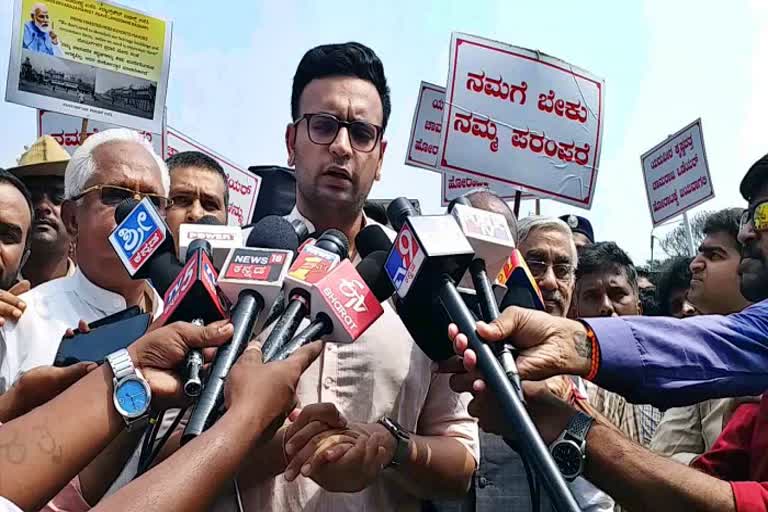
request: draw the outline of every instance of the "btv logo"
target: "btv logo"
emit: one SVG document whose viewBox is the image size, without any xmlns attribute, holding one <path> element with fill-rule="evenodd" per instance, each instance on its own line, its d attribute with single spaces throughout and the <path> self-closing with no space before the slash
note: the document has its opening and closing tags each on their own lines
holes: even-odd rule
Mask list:
<svg viewBox="0 0 768 512">
<path fill-rule="evenodd" d="M 367 312 L 368 308 L 365 302 L 365 298 L 362 293 L 365 288 L 363 284 L 356 280 L 349 280 L 342 278 L 339 289 L 343 295 L 349 299 L 344 305 L 345 308 L 351 308 L 356 312 L 360 313 Z"/>
</svg>

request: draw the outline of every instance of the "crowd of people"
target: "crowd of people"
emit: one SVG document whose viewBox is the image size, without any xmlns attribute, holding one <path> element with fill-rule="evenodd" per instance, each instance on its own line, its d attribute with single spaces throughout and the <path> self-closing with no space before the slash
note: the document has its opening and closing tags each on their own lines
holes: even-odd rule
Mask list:
<svg viewBox="0 0 768 512">
<path fill-rule="evenodd" d="M 229 201 L 227 175 L 216 161 L 192 150 L 163 161 L 141 135 L 124 128 L 92 134 L 70 157 L 50 136 L 41 137 L 21 155 L 16 166 L 0 174 L 0 511 L 170 510 L 447 511 L 556 510 L 551 496 L 537 484 L 511 430 L 477 368 L 477 356 L 455 325 L 445 326 L 445 343 L 453 343 L 458 356 L 438 364 L 421 351 L 390 301 L 382 303 L 384 313 L 354 344 L 311 343 L 281 362 L 263 363 L 259 347 L 270 328 L 255 336 L 226 380 L 226 413 L 203 435 L 182 446 L 180 436 L 186 421 L 180 367 L 190 349 L 202 349 L 206 359 L 234 334 L 227 320 L 201 326 L 181 322 L 154 328 L 101 365 L 85 362 L 65 367 L 52 367 L 62 336 L 132 306 L 159 319 L 165 304 L 150 282 L 130 278 L 107 238 L 115 228 L 115 208 L 126 199 L 149 199 L 161 213 L 177 242 L 180 226 L 210 216 L 226 224 Z M 768 155 L 749 169 L 739 188 L 749 208 L 727 208 L 709 215 L 696 256 L 670 259 L 661 270 L 640 268 L 615 241 L 601 241 L 586 218 L 576 215 L 517 218 L 504 200 L 483 189 L 465 195 L 471 206 L 503 215 L 541 295 L 545 311 L 509 307 L 492 324 L 478 323 L 478 332 L 486 342 L 515 344 L 528 410 L 548 446 L 570 436 L 581 441 L 576 471 L 568 475 L 568 488 L 582 510 L 768 510 L 767 465 L 762 457 L 765 403 L 768 319 L 768 238 Z M 321 45 L 306 52 L 294 75 L 285 140 L 296 200 L 285 219 L 302 221 L 310 232 L 340 229 L 350 241 L 350 260 L 360 262 L 354 238 L 365 226 L 379 225 L 392 240 L 396 235 L 381 212 L 365 201 L 384 171 L 385 133 L 392 106 L 382 63 L 371 49 L 358 43 Z M 152 410 L 168 412 L 151 418 L 167 441 L 150 468 L 140 467 L 147 433 L 117 408 L 118 372 L 127 368 L 147 382 Z"/>
</svg>

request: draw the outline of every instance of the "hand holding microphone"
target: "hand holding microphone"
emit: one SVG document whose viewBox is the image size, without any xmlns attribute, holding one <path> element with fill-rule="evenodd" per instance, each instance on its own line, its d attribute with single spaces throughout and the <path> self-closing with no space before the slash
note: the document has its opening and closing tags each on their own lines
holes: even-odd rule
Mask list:
<svg viewBox="0 0 768 512">
<path fill-rule="evenodd" d="M 186 443 L 210 427 L 217 419 L 224 400 L 225 383 L 231 369 L 251 338 L 257 320 L 261 313 L 270 307 L 280 293 L 293 253 L 298 248 L 299 240 L 293 226 L 282 218 L 273 216 L 262 219 L 250 233 L 247 243 L 251 247 L 232 249 L 229 254 L 222 270 L 219 282 L 221 289 L 235 304 L 231 311 L 234 334 L 231 341 L 219 349 L 213 363 L 207 382 L 182 436 L 182 443 Z"/>
<path fill-rule="evenodd" d="M 496 276 L 502 269 L 508 254 L 515 249 L 515 244 L 505 218 L 499 214 L 472 207 L 467 197 L 460 197 L 449 205 L 449 211 L 454 217 L 475 252 L 475 256 L 470 264 L 468 274 L 475 291 L 477 300 L 482 314 L 482 319 L 486 322 L 491 322 L 499 316 L 499 308 L 488 275 Z M 492 348 L 503 369 L 522 401 L 523 398 L 522 387 L 516 364 L 510 349 L 505 344 L 495 344 Z"/>
<path fill-rule="evenodd" d="M 520 444 L 543 479 L 556 506 L 563 511 L 577 511 L 579 508 L 564 479 L 526 411 L 518 391 L 507 376 L 488 345 L 481 339 L 475 327 L 476 320 L 463 301 L 455 285 L 464 274 L 474 258 L 474 252 L 456 222 L 449 216 L 430 216 L 416 217 L 405 211 L 400 202 L 393 201 L 390 219 L 394 225 L 402 225 L 385 267 L 401 301 L 398 313 L 420 347 L 434 360 L 448 359 L 453 354 L 449 343 L 434 342 L 446 335 L 446 330 L 439 338 L 421 339 L 415 337 L 425 332 L 418 310 L 429 310 L 441 312 L 465 334 L 468 345 L 476 356 L 477 367 L 484 377 L 491 392 L 497 397 L 503 420 L 512 426 L 521 440 Z"/>
</svg>

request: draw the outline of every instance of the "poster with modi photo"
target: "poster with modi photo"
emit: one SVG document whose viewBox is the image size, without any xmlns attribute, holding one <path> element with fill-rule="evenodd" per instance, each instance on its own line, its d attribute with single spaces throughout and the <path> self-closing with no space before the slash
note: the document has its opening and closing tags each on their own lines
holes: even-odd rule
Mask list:
<svg viewBox="0 0 768 512">
<path fill-rule="evenodd" d="M 114 124 L 152 133 L 161 133 L 169 72 L 172 31 L 172 22 L 106 1 L 88 0 L 15 0 L 11 49 L 5 100 L 27 106 Z"/>
</svg>

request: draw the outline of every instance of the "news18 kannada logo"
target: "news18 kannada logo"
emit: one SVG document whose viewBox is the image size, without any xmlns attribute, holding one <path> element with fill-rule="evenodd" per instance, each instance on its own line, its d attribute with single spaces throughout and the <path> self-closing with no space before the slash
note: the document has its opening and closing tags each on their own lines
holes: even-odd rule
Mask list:
<svg viewBox="0 0 768 512">
<path fill-rule="evenodd" d="M 167 235 L 164 224 L 147 197 L 144 198 L 113 231 L 109 238 L 111 244 L 126 267 L 129 274 L 133 276 L 165 240 Z"/>
<path fill-rule="evenodd" d="M 273 282 L 279 280 L 282 270 L 288 260 L 285 252 L 276 252 L 258 249 L 242 248 L 236 250 L 223 273 L 224 277 L 228 279 L 249 280 L 263 282 Z"/>
</svg>

